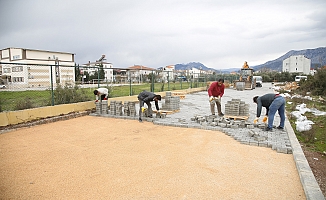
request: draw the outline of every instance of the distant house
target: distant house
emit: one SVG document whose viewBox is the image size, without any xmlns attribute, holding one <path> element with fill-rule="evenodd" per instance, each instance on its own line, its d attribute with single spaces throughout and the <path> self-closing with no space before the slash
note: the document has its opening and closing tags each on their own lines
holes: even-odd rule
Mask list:
<svg viewBox="0 0 326 200">
<path fill-rule="evenodd" d="M 63 85 L 67 83 L 74 84 L 75 80 L 75 65 L 74 58 L 75 54 L 72 53 L 30 49 L 20 48 L 7 48 L 0 50 L 0 62 L 2 63 L 0 66 L 0 71 L 1 79 L 8 85 L 13 88 L 18 87 L 16 88 L 43 87 L 47 88 L 47 87 L 51 86 L 51 79 L 55 87 L 59 83 Z"/>
<path fill-rule="evenodd" d="M 170 66 L 163 67 L 162 70 L 162 80 L 166 82 L 167 81 L 169 80 L 170 81 L 174 80 L 175 72 L 175 65 L 168 65 Z"/>
<path fill-rule="evenodd" d="M 82 65 L 84 66 L 80 68 L 82 73 L 86 72 L 90 75 L 94 75 L 94 74 L 98 69 L 101 64 L 103 66 L 104 74 L 104 80 L 100 80 L 106 82 L 113 82 L 114 80 L 113 70 L 113 66 L 112 63 L 105 62 L 101 60 L 94 62 L 90 62 L 90 61 L 86 64 Z"/>
<path fill-rule="evenodd" d="M 140 65 L 135 65 L 130 67 L 129 67 L 126 69 L 130 72 L 127 74 L 129 81 L 130 79 L 132 83 L 137 83 L 147 82 L 148 80 L 148 75 L 155 71 L 155 69 Z"/>
<path fill-rule="evenodd" d="M 310 74 L 311 62 L 311 60 L 305 57 L 303 56 L 305 55 L 294 55 L 296 56 L 291 56 L 288 58 L 283 60 L 283 64 L 282 69 L 283 72 L 296 73 L 304 74 L 306 75 Z"/>
</svg>

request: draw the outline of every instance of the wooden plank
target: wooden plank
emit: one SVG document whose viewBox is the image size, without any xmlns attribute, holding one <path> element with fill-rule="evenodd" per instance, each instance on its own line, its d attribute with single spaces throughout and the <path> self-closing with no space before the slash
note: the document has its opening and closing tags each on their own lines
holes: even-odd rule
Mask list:
<svg viewBox="0 0 326 200">
<path fill-rule="evenodd" d="M 179 112 L 179 110 L 175 110 L 171 111 L 167 110 L 160 110 L 160 113 L 172 114 L 178 112 Z M 157 110 L 152 111 L 155 113 L 157 113 Z"/>
<path fill-rule="evenodd" d="M 235 120 L 239 119 L 244 120 L 248 120 L 249 116 L 236 116 L 228 115 L 224 115 L 224 118 L 231 118 Z"/>
</svg>

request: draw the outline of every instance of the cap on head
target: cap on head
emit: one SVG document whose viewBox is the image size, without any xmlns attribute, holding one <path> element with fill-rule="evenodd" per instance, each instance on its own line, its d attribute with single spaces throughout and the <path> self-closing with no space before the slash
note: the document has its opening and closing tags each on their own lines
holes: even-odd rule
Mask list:
<svg viewBox="0 0 326 200">
<path fill-rule="evenodd" d="M 155 95 L 155 97 L 159 100 L 161 100 L 161 95 Z"/>
<path fill-rule="evenodd" d="M 253 97 L 253 102 L 256 103 L 257 103 L 258 96 L 254 96 L 256 97 Z"/>
</svg>

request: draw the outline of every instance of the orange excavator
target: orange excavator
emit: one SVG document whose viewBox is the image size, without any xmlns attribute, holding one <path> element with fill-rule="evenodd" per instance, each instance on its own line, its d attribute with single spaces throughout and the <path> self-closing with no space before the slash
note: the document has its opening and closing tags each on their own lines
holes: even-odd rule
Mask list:
<svg viewBox="0 0 326 200">
<path fill-rule="evenodd" d="M 255 89 L 256 85 L 256 81 L 253 77 L 253 69 L 249 67 L 248 63 L 245 61 L 243 66 L 242 67 L 240 71 L 240 76 L 239 80 L 235 81 L 234 82 L 234 88 L 238 90 L 245 90 L 243 89 L 250 90 Z"/>
</svg>

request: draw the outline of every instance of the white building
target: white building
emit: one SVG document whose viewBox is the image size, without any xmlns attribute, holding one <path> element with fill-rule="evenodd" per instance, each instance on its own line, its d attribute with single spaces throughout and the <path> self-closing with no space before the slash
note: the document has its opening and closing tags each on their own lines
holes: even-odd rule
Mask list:
<svg viewBox="0 0 326 200">
<path fill-rule="evenodd" d="M 288 58 L 283 60 L 283 65 L 282 70 L 283 72 L 296 73 L 300 73 L 308 75 L 310 73 L 311 61 L 311 60 L 305 57 L 303 56 L 305 55 L 294 55 L 296 56 L 291 56 Z"/>
<path fill-rule="evenodd" d="M 198 79 L 201 75 L 202 74 L 204 73 L 204 70 L 199 69 L 195 68 L 191 68 L 193 69 L 189 70 L 189 72 L 188 72 L 192 80 L 193 79 Z"/>
<path fill-rule="evenodd" d="M 126 72 L 128 77 L 128 78 L 126 79 L 131 80 L 132 83 L 141 83 L 149 81 L 148 77 L 150 73 L 155 73 L 155 69 L 140 65 L 133 65 L 135 66 L 128 67 L 127 70 L 129 72 Z"/>
<path fill-rule="evenodd" d="M 76 54 L 70 53 L 49 51 L 28 49 L 20 48 L 8 48 L 0 50 L 0 62 L 2 63 L 0 66 L 0 72 L 1 78 L 9 88 L 16 88 L 43 87 L 48 88 L 51 84 L 51 73 L 52 75 L 53 86 L 55 87 L 57 83 L 64 85 L 67 83 L 74 84 L 75 80 L 75 67 L 74 56 Z"/>
<path fill-rule="evenodd" d="M 174 65 L 170 65 L 162 68 L 162 72 L 161 76 L 163 81 L 167 82 L 168 80 L 170 81 L 174 80 L 175 72 L 174 74 L 175 70 L 175 66 Z"/>
<path fill-rule="evenodd" d="M 80 68 L 82 71 L 82 73 L 86 71 L 87 71 L 89 75 L 94 75 L 95 71 L 97 71 L 100 65 L 104 66 L 103 67 L 104 73 L 104 80 L 100 80 L 106 82 L 113 82 L 114 78 L 113 71 L 113 67 L 112 63 L 104 62 L 100 59 L 99 61 L 94 62 L 90 62 L 86 64 L 83 65 L 87 67 L 85 67 L 81 66 Z M 105 56 L 106 55 L 102 55 L 103 59 Z"/>
</svg>

